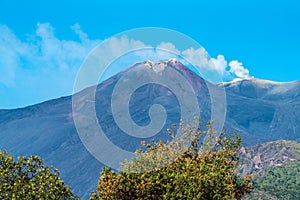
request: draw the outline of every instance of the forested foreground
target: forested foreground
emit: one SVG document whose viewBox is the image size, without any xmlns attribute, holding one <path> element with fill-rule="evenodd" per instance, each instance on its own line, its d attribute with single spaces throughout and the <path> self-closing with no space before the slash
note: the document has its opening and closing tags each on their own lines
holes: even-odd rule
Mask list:
<svg viewBox="0 0 300 200">
<path fill-rule="evenodd" d="M 122 162 L 122 170 L 117 173 L 109 168 L 103 168 L 100 174 L 98 186 L 91 195 L 90 199 L 143 199 L 147 200 L 174 199 L 289 199 L 299 199 L 300 178 L 300 162 L 292 162 L 285 166 L 277 167 L 269 167 L 263 170 L 254 177 L 248 173 L 242 176 L 239 170 L 242 162 L 240 158 L 241 138 L 236 134 L 229 138 L 226 133 L 217 134 L 212 127 L 212 123 L 208 123 L 205 129 L 198 128 L 198 121 L 191 125 L 184 125 L 182 121 L 178 130 L 167 130 L 173 140 L 164 142 L 160 140 L 149 144 L 142 142 L 141 147 L 136 152 L 137 156 L 132 160 Z M 64 182 L 59 176 L 59 171 L 53 167 L 45 166 L 40 158 L 36 156 L 14 158 L 3 150 L 0 155 L 0 199 L 79 199 Z M 177 133 L 182 135 L 178 140 Z"/>
</svg>

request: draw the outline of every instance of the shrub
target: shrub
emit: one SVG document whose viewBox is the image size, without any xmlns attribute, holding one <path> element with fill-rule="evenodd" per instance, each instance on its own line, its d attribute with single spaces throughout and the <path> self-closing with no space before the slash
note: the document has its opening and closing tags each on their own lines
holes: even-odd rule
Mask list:
<svg viewBox="0 0 300 200">
<path fill-rule="evenodd" d="M 168 130 L 174 139 L 165 143 L 160 141 L 149 144 L 142 143 L 142 148 L 136 151 L 137 157 L 130 161 L 124 161 L 122 169 L 118 174 L 109 168 L 103 168 L 97 188 L 97 192 L 92 194 L 91 199 L 123 200 L 130 199 L 150 200 L 171 199 L 239 199 L 246 194 L 252 191 L 251 175 L 240 177 L 237 171 L 241 138 L 235 134 L 234 137 L 226 137 L 224 132 L 218 136 L 211 123 L 208 123 L 206 130 L 201 130 L 198 126 L 198 120 L 191 126 L 185 125 L 181 122 L 177 134 L 181 134 L 181 138 L 176 138 L 173 131 Z"/>
<path fill-rule="evenodd" d="M 43 161 L 37 156 L 32 156 L 28 158 L 21 156 L 16 160 L 5 151 L 0 151 L 0 199 L 67 199 L 77 199 L 71 192 L 68 186 L 64 186 L 64 181 L 59 178 L 59 171 L 52 167 L 48 167 L 44 166 Z"/>
</svg>

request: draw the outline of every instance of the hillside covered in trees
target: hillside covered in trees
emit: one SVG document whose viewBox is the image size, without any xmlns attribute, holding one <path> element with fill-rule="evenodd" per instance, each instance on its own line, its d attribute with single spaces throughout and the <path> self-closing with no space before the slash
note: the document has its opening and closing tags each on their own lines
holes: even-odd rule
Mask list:
<svg viewBox="0 0 300 200">
<path fill-rule="evenodd" d="M 254 190 L 246 199 L 278 199 L 287 200 L 285 199 L 295 200 L 300 199 L 300 144 L 294 141 L 279 140 L 279 141 L 270 142 L 249 147 L 242 149 L 242 159 L 244 163 L 243 168 L 244 172 L 250 173 L 254 175 L 253 184 Z"/>
</svg>

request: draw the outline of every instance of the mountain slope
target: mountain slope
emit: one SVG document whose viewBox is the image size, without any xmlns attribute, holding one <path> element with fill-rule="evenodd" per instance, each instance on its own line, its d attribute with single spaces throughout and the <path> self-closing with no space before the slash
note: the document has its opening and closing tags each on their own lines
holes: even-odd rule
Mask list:
<svg viewBox="0 0 300 200">
<path fill-rule="evenodd" d="M 228 122 L 230 128 L 233 127 L 240 132 L 244 137 L 245 144 L 253 144 L 262 143 L 274 140 L 283 139 L 300 141 L 300 81 L 296 81 L 287 83 L 281 83 L 257 79 L 251 78 L 252 79 L 237 80 L 217 85 L 225 87 L 227 98 L 227 117 L 226 121 Z"/>
<path fill-rule="evenodd" d="M 241 151 L 242 168 L 244 174 L 249 173 L 253 174 L 254 178 L 254 186 L 255 190 L 244 199 L 280 199 L 284 200 L 288 199 L 295 200 L 300 198 L 300 179 L 299 181 L 300 173 L 300 143 L 293 141 L 280 140 L 278 141 L 270 142 L 256 145 L 244 148 Z"/>
<path fill-rule="evenodd" d="M 96 188 L 100 170 L 103 165 L 86 150 L 79 137 L 73 120 L 72 105 L 72 97 L 68 96 L 24 108 L 9 110 L 0 110 L 0 148 L 8 151 L 14 155 L 40 155 L 48 165 L 53 165 L 61 170 L 61 176 L 72 189 L 74 193 L 82 197 L 88 197 L 89 193 Z M 265 85 L 255 79 L 223 83 L 226 90 L 227 100 L 227 114 L 225 128 L 230 132 L 236 129 L 240 133 L 245 144 L 250 145 L 280 139 L 287 139 L 300 140 L 299 107 L 300 103 L 299 94 L 300 87 L 298 82 L 280 85 L 272 83 Z M 145 138 L 135 138 L 128 135 L 117 126 L 111 111 L 111 97 L 116 84 L 129 70 L 136 69 L 140 73 L 144 73 L 144 68 L 149 66 L 148 62 L 136 64 L 103 82 L 97 86 L 86 89 L 77 94 L 81 98 L 79 102 L 75 102 L 76 106 L 88 104 L 91 96 L 90 90 L 97 89 L 95 94 L 97 120 L 110 141 L 117 146 L 127 151 L 133 151 L 140 146 L 140 142 Z M 180 119 L 180 103 L 173 92 L 166 87 L 155 84 L 148 84 L 137 89 L 132 95 L 129 105 L 129 113 L 137 125 L 145 126 L 151 122 L 148 111 L 153 104 L 160 104 L 166 109 L 167 115 L 166 123 L 157 136 L 168 140 L 166 129 L 174 123 L 178 123 Z M 218 90 L 221 85 L 215 86 L 205 81 L 179 62 L 174 60 L 155 63 L 154 65 L 163 66 L 177 70 L 188 81 L 195 91 L 199 105 L 199 109 L 204 122 L 210 119 L 211 107 L 208 86 L 213 90 Z M 159 68 L 153 68 L 161 73 L 167 73 Z M 129 95 L 125 90 L 122 95 Z M 150 141 L 151 137 L 145 139 Z"/>
<path fill-rule="evenodd" d="M 241 158 L 243 161 L 243 174 L 249 173 L 254 175 L 254 176 L 266 170 L 267 167 L 279 167 L 288 165 L 292 162 L 296 162 L 300 161 L 300 144 L 295 141 L 281 140 L 269 142 L 252 146 L 246 147 L 241 148 Z"/>
<path fill-rule="evenodd" d="M 97 160 L 86 150 L 79 137 L 73 120 L 72 105 L 72 98 L 68 96 L 24 108 L 9 110 L 0 110 L 0 146 L 1 150 L 6 150 L 15 156 L 22 155 L 38 155 L 42 157 L 48 165 L 53 165 L 61 170 L 61 176 L 72 189 L 75 194 L 84 197 L 88 197 L 91 191 L 95 190 L 99 177 L 99 173 L 103 164 Z M 96 103 L 97 119 L 109 140 L 117 146 L 126 150 L 134 152 L 139 147 L 141 142 L 145 138 L 135 138 L 128 135 L 121 130 L 117 125 L 114 120 L 111 109 L 111 98 L 114 87 L 122 76 L 129 70 L 133 68 L 143 73 L 147 63 L 139 63 L 101 83 L 96 88 Z M 134 93 L 130 103 L 130 113 L 134 121 L 138 124 L 143 126 L 148 124 L 150 120 L 148 113 L 149 107 L 154 104 L 160 104 L 165 107 L 168 115 L 165 125 L 157 136 L 167 140 L 169 137 L 166 132 L 167 127 L 171 127 L 172 123 L 178 123 L 180 119 L 180 106 L 174 94 L 165 87 L 154 84 L 149 84 L 140 88 Z M 183 75 L 190 83 L 194 89 L 198 91 L 198 97 L 199 105 L 203 119 L 209 120 L 210 108 L 208 90 L 205 81 L 184 66 L 179 63 L 168 63 L 168 68 L 173 68 Z M 80 98 L 80 102 L 75 102 L 76 105 L 88 104 L 94 86 L 84 90 L 77 94 Z M 150 143 L 152 137 L 146 138 Z M 122 95 L 129 95 L 124 91 Z"/>
</svg>

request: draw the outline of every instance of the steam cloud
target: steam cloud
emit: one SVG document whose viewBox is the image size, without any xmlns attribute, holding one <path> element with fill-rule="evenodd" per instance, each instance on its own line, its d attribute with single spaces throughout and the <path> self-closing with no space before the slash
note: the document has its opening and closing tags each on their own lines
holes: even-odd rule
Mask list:
<svg viewBox="0 0 300 200">
<path fill-rule="evenodd" d="M 28 35 L 26 39 L 20 39 L 8 26 L 0 24 L 0 95 L 7 98 L 1 98 L 0 105 L 7 108 L 14 107 L 9 99 L 18 98 L 14 103 L 19 104 L 18 106 L 28 105 L 59 96 L 68 95 L 72 93 L 73 85 L 77 72 L 85 58 L 94 47 L 102 41 L 98 39 L 90 39 L 88 35 L 84 32 L 77 23 L 69 28 L 78 36 L 78 40 L 66 40 L 58 38 L 55 34 L 55 29 L 48 23 L 38 23 L 35 33 Z M 203 48 L 195 49 L 191 48 L 183 50 L 178 50 L 175 45 L 169 42 L 163 42 L 154 48 L 161 49 L 166 49 L 171 52 L 160 52 L 158 56 L 150 52 L 148 54 L 136 52 L 135 56 L 128 60 L 129 64 L 139 61 L 143 61 L 152 58 L 154 59 L 164 57 L 167 59 L 180 54 L 187 58 L 187 60 L 201 68 L 216 72 L 226 80 L 238 77 L 241 78 L 250 78 L 249 70 L 244 67 L 242 63 L 236 60 L 228 62 L 223 55 L 219 55 L 215 58 L 210 58 L 207 51 Z M 130 46 L 142 48 L 148 46 L 140 41 L 131 40 L 126 37 L 115 38 L 105 47 L 108 53 L 114 54 L 121 49 Z"/>
</svg>

